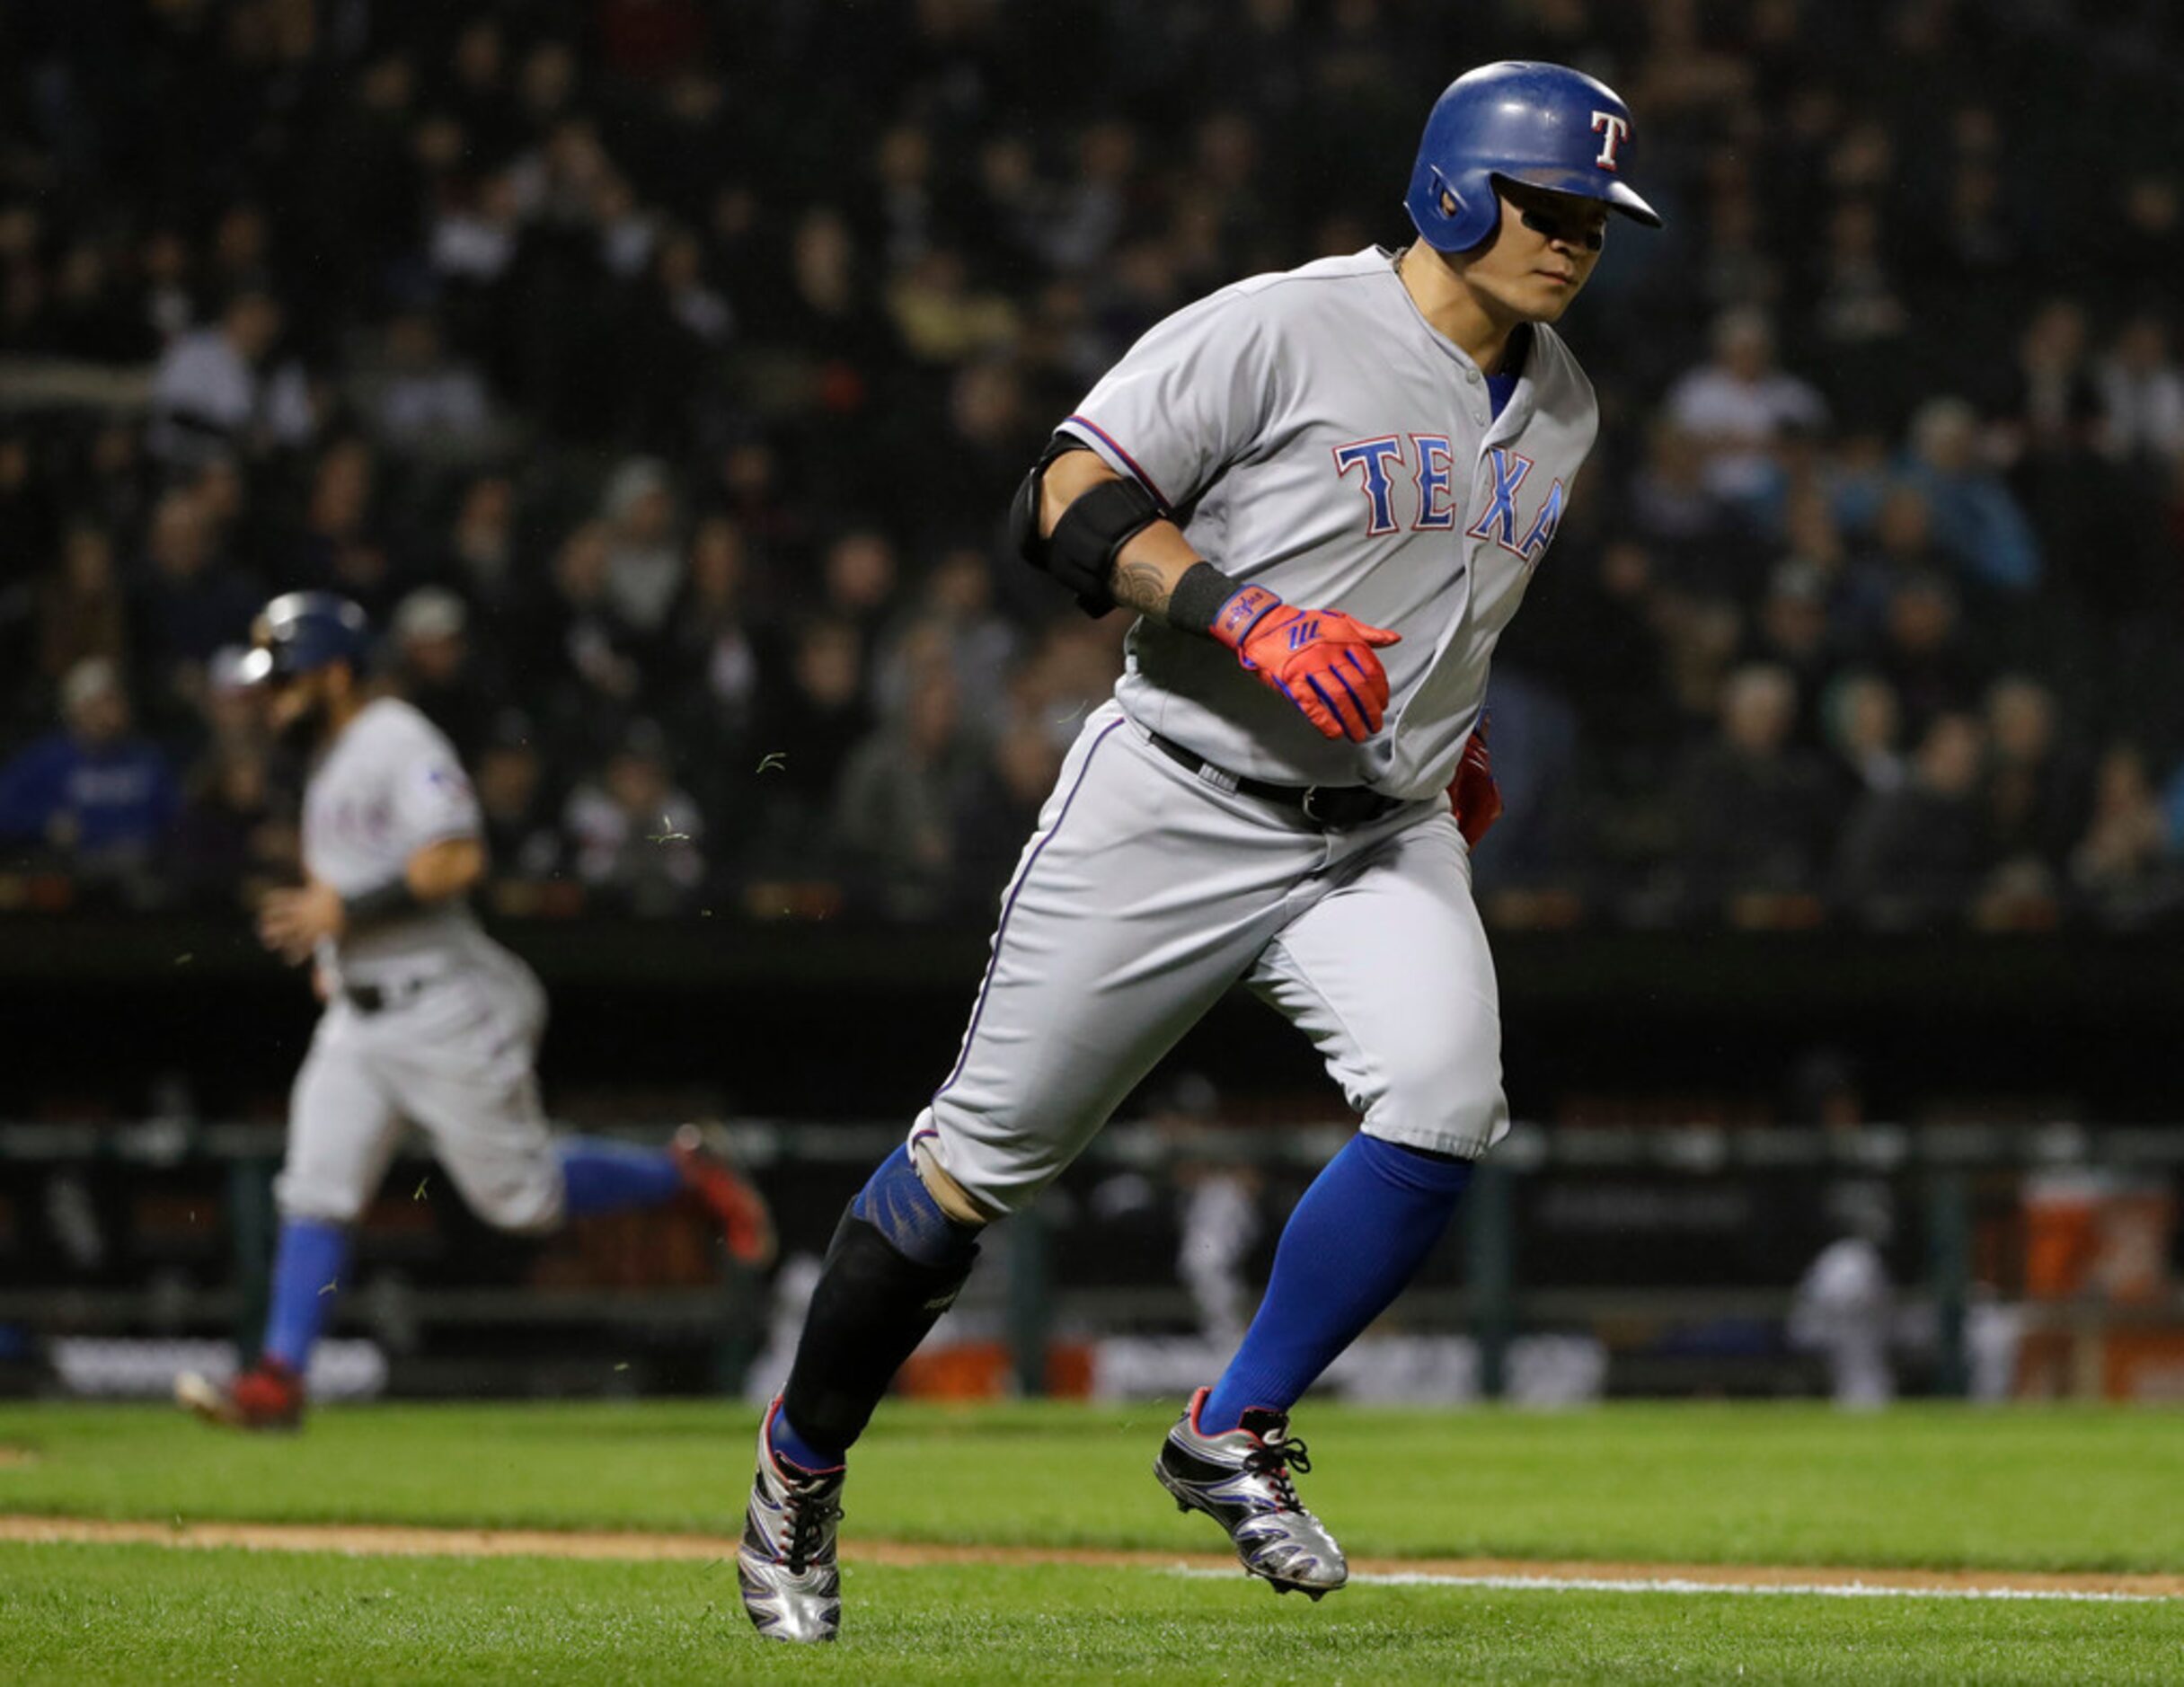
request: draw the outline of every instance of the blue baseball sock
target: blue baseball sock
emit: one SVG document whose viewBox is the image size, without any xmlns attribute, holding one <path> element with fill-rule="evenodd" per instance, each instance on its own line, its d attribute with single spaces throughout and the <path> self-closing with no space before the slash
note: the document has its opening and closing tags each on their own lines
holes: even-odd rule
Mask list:
<svg viewBox="0 0 2184 1687">
<path fill-rule="evenodd" d="M 904 1257 L 918 1264 L 936 1267 L 963 1265 L 976 1256 L 977 1228 L 955 1223 L 942 1210 L 918 1174 L 907 1146 L 898 1146 L 877 1169 L 850 1206 L 850 1214 L 873 1226 Z"/>
<path fill-rule="evenodd" d="M 777 1411 L 774 1416 L 768 1437 L 771 1447 L 777 1457 L 807 1471 L 823 1471 L 843 1465 L 846 1456 L 840 1451 L 818 1448 L 807 1442 L 796 1430 L 783 1411 Z"/>
<path fill-rule="evenodd" d="M 1285 1411 L 1395 1299 L 1441 1236 L 1472 1172 L 1472 1161 L 1413 1150 L 1360 1134 L 1348 1142 L 1307 1189 L 1284 1228 L 1267 1294 L 1234 1358 L 1212 1390 L 1199 1417 L 1200 1430 L 1214 1435 L 1237 1427 L 1243 1411 L 1255 1407 Z"/>
<path fill-rule="evenodd" d="M 281 1223 L 273 1270 L 268 1320 L 261 1359 L 276 1360 L 301 1374 L 307 1370 L 311 1354 L 332 1311 L 340 1291 L 348 1286 L 345 1276 L 351 1245 L 347 1226 L 322 1220 L 290 1218 Z"/>
<path fill-rule="evenodd" d="M 558 1153 L 564 1178 L 567 1213 L 573 1217 L 662 1205 L 675 1197 L 684 1188 L 681 1175 L 668 1153 L 603 1139 L 574 1137 L 559 1144 Z"/>
</svg>

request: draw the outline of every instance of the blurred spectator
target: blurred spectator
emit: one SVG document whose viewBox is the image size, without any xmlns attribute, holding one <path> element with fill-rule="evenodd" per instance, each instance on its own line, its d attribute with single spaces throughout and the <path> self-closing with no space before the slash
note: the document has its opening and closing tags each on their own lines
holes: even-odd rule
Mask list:
<svg viewBox="0 0 2184 1687">
<path fill-rule="evenodd" d="M 706 431 L 706 419 L 719 377 L 712 359 L 728 340 L 734 322 L 727 300 L 705 280 L 703 248 L 690 232 L 676 229 L 660 242 L 650 272 L 631 299 L 623 331 L 629 375 L 623 387 L 627 436 L 649 448 L 685 455 Z"/>
<path fill-rule="evenodd" d="M 1774 665 L 1790 674 L 1797 683 L 1801 711 L 1816 708 L 1821 689 L 1839 658 L 1831 635 L 1823 574 L 1812 565 L 1795 560 L 1778 564 L 1773 571 L 1752 631 L 1750 658 Z"/>
<path fill-rule="evenodd" d="M 1827 218 L 1811 316 L 1835 410 L 1852 422 L 1884 425 L 1901 411 L 1904 397 L 1917 384 L 1905 355 L 1912 321 L 1886 244 L 1880 209 L 1862 194 L 1841 200 Z"/>
<path fill-rule="evenodd" d="M 135 640 L 158 708 L 172 696 L 191 697 L 197 693 L 202 664 L 223 644 L 245 642 L 261 596 L 252 585 L 213 558 L 203 506 L 196 493 L 177 488 L 163 496 L 152 515 L 144 570 L 137 587 L 141 634 Z"/>
<path fill-rule="evenodd" d="M 609 481 L 601 513 L 606 536 L 606 582 L 607 600 L 623 623 L 642 636 L 660 632 L 680 585 L 684 565 L 676 533 L 676 508 L 665 466 L 650 458 L 633 458 L 623 463 Z"/>
<path fill-rule="evenodd" d="M 1890 596 L 1908 579 L 1920 577 L 1946 578 L 1952 572 L 1950 561 L 1936 543 L 1934 509 L 1924 490 L 1906 478 L 1882 482 L 1872 513 L 1871 527 L 1860 551 L 1860 562 L 1885 596 Z"/>
<path fill-rule="evenodd" d="M 0 769 L 0 841 L 40 846 L 89 877 L 128 875 L 140 871 L 166 838 L 177 815 L 178 795 L 169 759 L 156 745 L 131 736 L 131 709 L 120 676 L 111 664 L 92 658 L 70 669 L 59 688 L 64 729 L 31 745 Z"/>
<path fill-rule="evenodd" d="M 2056 701 L 2049 688 L 2022 675 L 2008 675 L 1996 681 L 1986 693 L 1984 713 L 1988 752 L 1985 790 L 1994 846 L 2000 859 L 2031 858 L 2051 871 L 2060 871 L 2085 812 L 2084 793 L 2061 747 Z"/>
<path fill-rule="evenodd" d="M 747 556 L 742 531 L 730 517 L 715 514 L 700 522 L 692 537 L 681 593 L 668 620 L 676 693 L 693 720 L 710 727 L 715 737 L 734 737 L 747 728 L 756 702 L 759 679 L 758 652 L 747 618 Z"/>
<path fill-rule="evenodd" d="M 2023 329 L 2017 344 L 2013 386 L 2005 411 L 2004 437 L 2014 457 L 2034 464 L 2065 464 L 2105 444 L 2102 396 L 2089 359 L 2087 326 L 2083 308 L 2073 299 L 2055 299 L 2045 305 Z"/>
<path fill-rule="evenodd" d="M 857 527 L 841 534 L 827 546 L 823 565 L 823 587 L 827 612 L 857 629 L 867 642 L 868 656 L 894 606 L 898 580 L 898 565 L 894 545 L 883 533 L 869 527 Z"/>
<path fill-rule="evenodd" d="M 383 444 L 400 451 L 461 456 L 477 448 L 489 420 L 488 397 L 478 372 L 445 355 L 438 325 L 429 313 L 412 310 L 398 316 L 386 327 L 382 348 L 382 367 L 375 385 L 373 409 L 376 435 Z"/>
<path fill-rule="evenodd" d="M 1953 712 L 1938 715 L 1927 728 L 1913 762 L 1911 779 L 1893 791 L 1870 793 L 1851 815 L 1835 864 L 1835 886 L 1838 901 L 1869 925 L 1886 928 L 1921 927 L 1950 921 L 1965 907 L 1992 860 L 1978 797 L 1984 738 L 1977 721 L 1969 715 Z"/>
<path fill-rule="evenodd" d="M 1890 595 L 1878 667 L 1895 689 L 1910 734 L 1920 737 L 1936 715 L 1969 707 L 1981 688 L 1981 664 L 1963 632 L 1959 599 L 1942 579 L 1935 576 L 1914 573 L 1902 578 Z"/>
<path fill-rule="evenodd" d="M 1009 347 L 1019 330 L 1016 311 L 1005 296 L 973 287 L 962 255 L 954 249 L 937 247 L 926 251 L 901 271 L 888 290 L 887 303 L 897 333 L 911 356 L 924 363 L 945 364 Z"/>
<path fill-rule="evenodd" d="M 908 632 L 924 629 L 943 646 L 946 662 L 957 680 L 966 718 L 975 722 L 997 720 L 1005 702 L 1009 673 L 1019 643 L 1017 632 L 994 610 L 992 570 L 983 552 L 966 545 L 943 553 L 924 579 L 914 613 L 915 619 L 887 641 L 877 661 L 873 687 L 874 701 L 882 711 L 896 711 L 903 704 L 909 685 Z"/>
<path fill-rule="evenodd" d="M 55 515 L 46 478 L 38 472 L 30 441 L 14 431 L 0 431 L 0 558 L 26 558 L 49 553 L 55 537 Z"/>
<path fill-rule="evenodd" d="M 1826 408 L 1809 383 L 1776 367 L 1774 332 L 1764 313 L 1750 306 L 1725 311 L 1714 325 L 1711 361 L 1685 374 L 1667 395 L 1667 413 L 1676 424 L 1696 439 L 1708 455 L 1702 480 L 1716 495 L 1738 505 L 1755 508 L 1774 499 L 1780 490 L 1774 447 L 1791 431 L 1817 433 L 1826 426 Z"/>
<path fill-rule="evenodd" d="M 2117 459 L 2132 464 L 2161 467 L 2184 455 L 2184 374 L 2172 357 L 2169 322 L 2161 315 L 2147 310 L 2127 321 L 2099 367 L 2098 376 L 2104 409 L 2102 432 L 2105 449 Z"/>
<path fill-rule="evenodd" d="M 358 602 L 376 621 L 385 619 L 400 587 L 375 526 L 375 506 L 378 487 L 378 467 L 373 449 L 364 439 L 352 436 L 332 440 L 319 455 L 314 472 L 290 568 L 299 583 L 338 592 Z"/>
<path fill-rule="evenodd" d="M 508 603 L 519 584 L 514 577 L 517 499 L 513 483 L 504 475 L 486 473 L 470 481 L 462 492 L 447 536 L 440 568 L 441 576 L 478 604 L 499 606 Z"/>
<path fill-rule="evenodd" d="M 843 764 L 871 728 L 872 717 L 862 679 L 862 641 L 854 627 L 837 620 L 817 616 L 795 624 L 782 641 L 772 643 L 761 665 L 757 718 L 750 742 L 757 754 L 754 764 L 762 822 L 770 841 L 767 852 L 778 864 L 814 868 L 824 861 L 835 797 Z"/>
<path fill-rule="evenodd" d="M 91 523 L 72 524 L 64 536 L 60 565 L 41 582 L 38 605 L 40 674 L 55 685 L 80 662 L 93 658 L 105 661 L 117 674 L 128 672 L 130 645 L 129 608 L 114 566 L 111 543 L 105 529 Z"/>
<path fill-rule="evenodd" d="M 2096 769 L 2088 823 L 2068 865 L 2073 887 L 2085 907 L 2106 925 L 2140 926 L 2184 906 L 2184 869 L 2161 806 L 2156 799 L 2143 755 L 2134 746 L 2118 744 L 2105 751 Z"/>
<path fill-rule="evenodd" d="M 190 775 L 173 847 L 176 873 L 187 896 L 209 902 L 244 897 L 270 884 L 292 882 L 297 871 L 300 844 L 293 818 L 273 792 L 263 752 L 252 745 L 229 744 L 216 746 Z"/>
<path fill-rule="evenodd" d="M 428 236 L 429 257 L 434 269 L 457 289 L 457 310 L 467 316 L 462 296 L 465 292 L 486 294 L 507 275 L 517 256 L 521 229 L 521 200 L 512 174 L 496 171 L 476 180 L 466 195 L 449 193 Z"/>
<path fill-rule="evenodd" d="M 280 305 L 263 287 L 249 284 L 227 301 L 217 325 L 182 333 L 171 343 L 155 372 L 153 393 L 155 420 L 147 442 L 155 455 L 171 461 L 191 461 L 213 451 L 237 451 L 254 458 L 275 447 L 297 447 L 308 442 L 316 423 L 313 399 L 300 367 L 272 358 L 283 327 Z"/>
<path fill-rule="evenodd" d="M 608 592 L 608 536 L 601 524 L 586 522 L 570 532 L 560 547 L 548 591 L 526 612 L 513 640 L 513 678 L 518 697 L 535 697 L 553 706 L 557 726 L 579 742 L 597 742 L 596 730 L 614 731 L 637 697 L 643 674 L 636 657 L 638 640 L 612 604 Z"/>
<path fill-rule="evenodd" d="M 483 683 L 475 672 L 468 633 L 469 614 L 462 599 L 446 587 L 426 587 L 408 594 L 397 605 L 387 627 L 398 690 L 446 733 L 467 760 L 475 755 L 497 711 L 496 697 L 502 688 Z"/>
<path fill-rule="evenodd" d="M 1562 686 L 1578 717 L 1583 740 L 1614 776 L 1646 777 L 1671 736 L 1676 711 L 1667 691 L 1656 620 L 1658 588 L 1653 553 L 1635 542 L 1617 541 L 1603 545 L 1593 567 L 1577 557 L 1536 578 L 1529 592 L 1538 600 L 1527 613 L 1525 641 L 1513 649 Z"/>
<path fill-rule="evenodd" d="M 1842 806 L 1847 809 L 1861 795 L 1891 793 L 1904 783 L 1908 772 L 1899 747 L 1901 721 L 1896 694 L 1886 680 L 1867 672 L 1849 671 L 1834 679 L 1821 699 L 1820 711 L 1824 738 L 1839 767 L 1844 792 Z"/>
<path fill-rule="evenodd" d="M 1911 423 L 1911 448 L 1905 470 L 1907 483 L 1919 489 L 1932 512 L 1934 541 L 1964 577 L 1995 589 L 2020 593 L 2038 587 L 2042 571 L 2038 543 L 2027 518 L 2000 475 L 1979 461 L 1979 419 L 1970 404 L 1952 398 L 1935 398 L 1920 406 Z"/>
<path fill-rule="evenodd" d="M 983 919 L 991 914 L 999 893 L 1037 826 L 1039 813 L 1058 778 L 1064 749 L 1036 719 L 1019 713 L 1011 717 L 979 768 L 958 795 L 951 826 L 955 844 L 951 904 L 968 918 Z"/>
<path fill-rule="evenodd" d="M 1651 601 L 1653 626 L 1658 638 L 1667 688 L 1681 719 L 1676 722 L 1675 736 L 1682 738 L 1689 729 L 1703 729 L 1719 714 L 1723 689 L 1745 640 L 1745 620 L 1735 603 L 1725 598 L 1663 592 Z"/>
<path fill-rule="evenodd" d="M 1798 711 L 1794 680 L 1782 667 L 1761 664 L 1737 669 L 1721 693 L 1720 738 L 1690 752 L 1676 779 L 1675 803 L 1680 837 L 1674 867 L 1682 882 L 1684 905 L 1698 914 L 1718 914 L 1741 896 L 1751 894 L 1809 894 L 1817 888 L 1829 813 L 1826 781 L 1817 763 L 1791 741 Z"/>
<path fill-rule="evenodd" d="M 491 861 L 499 878 L 528 880 L 545 879 L 558 871 L 562 851 L 561 835 L 545 784 L 542 760 L 531 738 L 529 722 L 512 711 L 500 719 L 474 762 L 475 782 Z"/>
<path fill-rule="evenodd" d="M 895 918 L 929 918 L 945 911 L 956 864 L 953 824 L 964 791 L 976 777 L 978 755 L 963 726 L 959 689 L 942 646 L 914 664 L 900 713 L 853 749 L 844 766 L 835 805 L 834 832 L 839 860 L 866 899 Z"/>
<path fill-rule="evenodd" d="M 703 824 L 693 799 L 676 786 L 668 768 L 666 739 L 651 723 L 640 721 L 595 775 L 579 785 L 569 799 L 564 819 L 574 871 L 583 883 L 606 896 L 611 905 L 641 916 L 658 916 L 679 910 L 704 879 Z"/>
<path fill-rule="evenodd" d="M 1564 878 L 1570 868 L 1571 832 L 1578 820 L 1570 798 L 1577 775 L 1578 729 L 1577 714 L 1558 693 L 1520 667 L 1506 662 L 1495 670 L 1488 700 L 1488 727 L 1504 809 L 1489 839 L 1481 843 L 1474 858 L 1474 880 L 1486 894 Z"/>
<path fill-rule="evenodd" d="M 1820 582 L 1831 643 L 1842 653 L 1870 650 L 1885 618 L 1889 581 L 1885 561 L 1862 552 L 1855 553 L 1845 541 L 1826 488 L 1814 481 L 1792 487 L 1783 507 L 1783 535 L 1788 547 L 1784 561 L 1811 570 Z"/>
<path fill-rule="evenodd" d="M 1739 566 L 1744 560 L 1742 536 L 1731 508 L 1709 482 L 1707 447 L 1698 436 L 1680 421 L 1665 415 L 1655 420 L 1647 434 L 1647 458 L 1631 482 L 1629 499 L 1634 537 L 1664 561 L 1660 567 L 1668 579 L 1679 587 L 1718 594 L 1737 593 L 1744 585 Z"/>
</svg>

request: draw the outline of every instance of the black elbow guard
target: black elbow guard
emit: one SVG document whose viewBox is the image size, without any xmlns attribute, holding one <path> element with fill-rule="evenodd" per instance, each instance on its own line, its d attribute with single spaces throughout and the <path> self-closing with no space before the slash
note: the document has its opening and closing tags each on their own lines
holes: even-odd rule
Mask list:
<svg viewBox="0 0 2184 1687">
<path fill-rule="evenodd" d="M 1039 509 L 1043 473 L 1053 461 L 1070 451 L 1089 448 L 1070 436 L 1057 434 L 1022 481 L 1010 508 L 1010 535 L 1022 560 L 1074 592 L 1085 613 L 1098 617 L 1115 606 L 1110 584 L 1115 556 L 1138 532 L 1168 514 L 1141 484 L 1129 478 L 1101 481 L 1070 502 L 1049 536 L 1039 533 Z"/>
</svg>

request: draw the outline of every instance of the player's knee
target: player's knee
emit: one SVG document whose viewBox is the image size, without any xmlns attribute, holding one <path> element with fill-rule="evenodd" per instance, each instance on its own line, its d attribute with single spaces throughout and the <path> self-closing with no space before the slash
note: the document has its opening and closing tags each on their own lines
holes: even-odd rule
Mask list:
<svg viewBox="0 0 2184 1687">
<path fill-rule="evenodd" d="M 1442 1058 L 1427 1057 L 1393 1064 L 1366 1100 L 1365 1127 L 1369 1134 L 1387 1140 L 1464 1158 L 1476 1158 L 1507 1132 L 1508 1112 L 1497 1064 L 1486 1063 L 1487 1070 L 1468 1069 Z"/>
<path fill-rule="evenodd" d="M 342 1187 L 337 1180 L 314 1175 L 306 1170 L 287 1168 L 276 1178 L 274 1188 L 276 1211 L 283 1220 L 311 1221 L 342 1225 L 353 1224 L 360 1215 L 368 1192 Z"/>
<path fill-rule="evenodd" d="M 952 1223 L 969 1227 L 981 1227 L 1004 1214 L 1004 1209 L 980 1202 L 942 1164 L 928 1143 L 921 1143 L 908 1152 L 915 1174 L 939 1210 Z"/>
<path fill-rule="evenodd" d="M 499 1230 L 516 1235 L 540 1236 L 560 1230 L 566 1219 L 566 1194 L 557 1165 L 550 1173 L 539 1173 L 467 1192 L 469 1202 L 478 1215 Z"/>
</svg>

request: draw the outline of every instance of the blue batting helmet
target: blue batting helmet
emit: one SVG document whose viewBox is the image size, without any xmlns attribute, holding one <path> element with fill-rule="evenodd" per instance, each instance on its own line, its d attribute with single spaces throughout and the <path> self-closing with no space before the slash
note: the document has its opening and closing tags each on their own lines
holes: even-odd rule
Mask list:
<svg viewBox="0 0 2184 1687">
<path fill-rule="evenodd" d="M 350 599 L 326 591 L 297 591 L 274 597 L 261 612 L 253 626 L 253 648 L 238 668 L 238 676 L 244 684 L 256 685 L 277 676 L 294 676 L 343 660 L 360 671 L 370 649 L 370 625 L 363 609 Z"/>
<path fill-rule="evenodd" d="M 1509 60 L 1476 68 L 1453 82 L 1437 100 L 1427 120 L 1405 206 L 1424 241 L 1442 252 L 1466 252 L 1492 237 L 1499 224 L 1497 177 L 1545 190 L 1597 199 L 1648 225 L 1659 226 L 1662 219 L 1624 180 L 1634 153 L 1631 113 L 1620 96 L 1594 78 L 1562 66 Z"/>
</svg>

